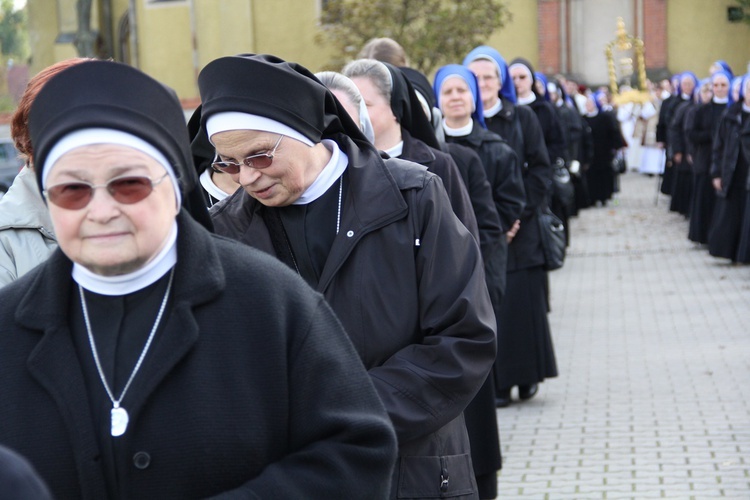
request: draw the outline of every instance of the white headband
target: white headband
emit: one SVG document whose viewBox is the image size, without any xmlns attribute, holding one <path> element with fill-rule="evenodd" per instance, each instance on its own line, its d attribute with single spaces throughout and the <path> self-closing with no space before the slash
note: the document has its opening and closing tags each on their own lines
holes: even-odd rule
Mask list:
<svg viewBox="0 0 750 500">
<path fill-rule="evenodd" d="M 521 63 L 514 63 L 516 64 L 512 64 L 509 68 L 509 70 L 511 70 L 515 68 L 522 68 L 526 74 L 530 77 L 532 81 L 534 80 L 534 76 L 531 71 L 525 64 Z"/>
<path fill-rule="evenodd" d="M 501 86 L 502 88 L 503 82 L 503 75 L 500 67 L 497 61 L 493 58 L 489 56 L 485 55 L 479 55 L 467 64 L 471 65 L 472 62 L 479 61 L 486 61 L 490 62 L 495 66 Z"/>
<path fill-rule="evenodd" d="M 315 144 L 312 141 L 294 129 L 284 124 L 272 119 L 252 114 L 241 112 L 222 112 L 210 116 L 206 122 L 206 129 L 209 140 L 213 145 L 211 138 L 214 134 L 227 131 L 238 130 L 251 130 L 269 132 L 286 136 L 297 140 L 311 147 Z"/>
<path fill-rule="evenodd" d="M 123 131 L 105 128 L 88 128 L 69 133 L 56 143 L 48 155 L 42 167 L 42 189 L 46 188 L 48 175 L 58 160 L 65 154 L 74 149 L 85 146 L 99 144 L 112 144 L 126 146 L 142 152 L 157 161 L 168 173 L 174 188 L 178 209 L 181 204 L 181 194 L 176 174 L 172 166 L 165 156 L 151 144 L 136 136 Z"/>
</svg>

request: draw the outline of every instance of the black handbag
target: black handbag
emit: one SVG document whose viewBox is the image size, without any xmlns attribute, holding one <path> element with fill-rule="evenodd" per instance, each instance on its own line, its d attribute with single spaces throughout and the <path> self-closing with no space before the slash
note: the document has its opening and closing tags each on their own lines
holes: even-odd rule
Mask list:
<svg viewBox="0 0 750 500">
<path fill-rule="evenodd" d="M 566 251 L 566 239 L 565 228 L 563 222 L 547 208 L 539 210 L 538 219 L 540 227 L 541 239 L 545 260 L 544 268 L 548 271 L 552 271 L 561 268 L 564 262 Z"/>
<path fill-rule="evenodd" d="M 615 174 L 622 174 L 626 173 L 627 169 L 627 164 L 626 159 L 624 153 L 618 151 L 612 161 L 612 169 Z"/>
</svg>

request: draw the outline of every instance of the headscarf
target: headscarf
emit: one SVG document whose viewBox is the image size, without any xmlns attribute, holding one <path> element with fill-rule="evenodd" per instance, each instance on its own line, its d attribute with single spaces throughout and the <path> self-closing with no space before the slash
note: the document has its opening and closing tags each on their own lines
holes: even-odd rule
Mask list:
<svg viewBox="0 0 750 500">
<path fill-rule="evenodd" d="M 514 104 L 517 103 L 517 98 L 516 91 L 509 73 L 509 68 L 507 63 L 497 50 L 489 46 L 483 45 L 475 48 L 465 57 L 462 64 L 467 67 L 470 63 L 479 59 L 487 60 L 494 63 L 497 67 L 501 87 L 499 95 Z"/>
<path fill-rule="evenodd" d="M 711 84 L 713 84 L 717 78 L 724 77 L 727 81 L 729 89 L 728 94 L 728 100 L 727 107 L 733 102 L 731 88 L 733 78 L 730 73 L 724 70 L 719 70 L 709 77 Z"/>
<path fill-rule="evenodd" d="M 533 67 L 529 61 L 523 58 L 515 58 L 510 64 L 509 68 L 516 66 L 523 66 L 528 73 L 531 80 L 531 90 L 533 94 L 537 96 L 537 99 L 541 97 L 537 91 L 536 86 L 536 75 Z"/>
<path fill-rule="evenodd" d="M 325 138 L 333 138 L 338 134 L 346 134 L 362 148 L 374 148 L 330 91 L 315 78 L 313 74 L 299 64 L 290 63 L 271 55 L 246 54 L 219 58 L 206 65 L 199 75 L 198 84 L 202 100 L 201 133 L 205 133 L 207 120 L 213 116 L 221 113 L 236 112 L 262 117 L 278 122 L 302 135 L 314 144 L 320 143 Z"/>
<path fill-rule="evenodd" d="M 545 75 L 540 72 L 536 72 L 535 71 L 534 76 L 536 80 L 542 82 L 544 86 L 544 92 L 543 96 L 546 101 L 550 101 L 550 98 L 548 86 L 548 80 Z"/>
<path fill-rule="evenodd" d="M 601 98 L 606 96 L 605 92 L 601 90 L 598 90 L 593 93 L 592 98 L 597 108 L 598 112 L 600 112 L 604 111 L 604 106 L 601 101 Z"/>
<path fill-rule="evenodd" d="M 173 91 L 140 71 L 120 63 L 105 61 L 92 61 L 65 69 L 47 82 L 35 99 L 29 114 L 29 131 L 35 151 L 36 176 L 41 191 L 49 169 L 63 151 L 86 144 L 109 143 L 128 145 L 149 154 L 164 166 L 173 182 L 178 201 L 195 188 L 199 188 L 190 152 L 182 107 Z"/>
<path fill-rule="evenodd" d="M 686 76 L 692 79 L 694 84 L 694 88 L 691 97 L 695 96 L 695 93 L 699 88 L 700 83 L 697 77 L 693 72 L 689 71 L 684 71 L 686 72 L 681 73 L 679 79 L 680 79 L 680 83 L 679 87 L 680 95 L 682 94 L 682 89 L 681 82 Z"/>
<path fill-rule="evenodd" d="M 453 64 L 449 64 L 438 69 L 436 74 L 433 89 L 439 109 L 440 107 L 440 94 L 443 84 L 447 79 L 457 77 L 466 82 L 472 95 L 474 104 L 474 109 L 472 113 L 472 118 L 478 122 L 483 128 L 487 128 L 484 119 L 484 114 L 478 84 L 476 77 L 469 69 L 464 66 Z"/>
<path fill-rule="evenodd" d="M 714 66 L 718 66 L 722 69 L 718 71 L 723 71 L 727 73 L 729 75 L 729 79 L 730 83 L 733 78 L 733 72 L 730 65 L 725 61 L 723 60 L 718 60 L 713 63 Z"/>
<path fill-rule="evenodd" d="M 411 83 L 398 68 L 388 63 L 382 62 L 387 68 L 391 76 L 391 108 L 400 125 L 414 137 L 439 150 L 440 145 L 425 114 L 421 111 L 421 104 Z"/>
<path fill-rule="evenodd" d="M 679 96 L 681 93 L 680 85 L 681 75 L 680 73 L 675 73 L 677 74 L 673 74 L 670 80 L 671 84 L 672 84 L 673 94 Z"/>
<path fill-rule="evenodd" d="M 739 102 L 743 102 L 748 91 L 748 85 L 750 85 L 750 73 L 742 75 L 741 79 L 739 97 Z"/>
<path fill-rule="evenodd" d="M 713 90 L 711 85 L 712 83 L 712 77 L 706 77 L 708 78 L 701 79 L 693 95 L 695 101 L 699 104 L 703 104 L 701 100 L 700 94 L 703 87 L 706 86 L 711 90 L 713 96 Z"/>
</svg>

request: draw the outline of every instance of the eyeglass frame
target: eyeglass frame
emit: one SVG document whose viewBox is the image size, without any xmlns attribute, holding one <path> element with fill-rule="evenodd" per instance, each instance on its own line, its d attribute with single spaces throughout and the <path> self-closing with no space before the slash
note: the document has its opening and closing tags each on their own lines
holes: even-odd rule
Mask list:
<svg viewBox="0 0 750 500">
<path fill-rule="evenodd" d="M 273 148 L 263 153 L 256 153 L 243 158 L 242 163 L 238 163 L 233 161 L 216 161 L 220 157 L 217 151 L 211 165 L 213 171 L 221 173 L 226 173 L 230 175 L 239 174 L 242 165 L 256 169 L 263 169 L 268 168 L 272 165 L 275 154 L 281 142 L 281 141 L 286 135 L 280 134 Z M 253 164 L 253 159 L 263 157 L 270 160 L 268 165 L 263 167 L 255 167 Z M 221 167 L 217 167 L 216 164 L 222 164 L 228 167 L 236 168 L 237 172 L 229 172 Z"/>
<path fill-rule="evenodd" d="M 45 188 L 42 192 L 46 199 L 58 207 L 67 210 L 80 210 L 89 205 L 94 196 L 95 190 L 99 188 L 106 188 L 109 195 L 118 203 L 128 205 L 137 203 L 144 200 L 153 193 L 155 187 L 171 174 L 167 172 L 156 179 L 143 175 L 126 175 L 115 177 L 103 184 L 93 184 L 87 181 L 82 180 L 58 183 Z M 88 199 L 85 204 L 77 208 L 71 208 L 60 205 L 54 201 L 55 196 L 50 197 L 50 190 L 57 187 L 70 185 L 84 185 L 89 187 Z M 118 200 L 115 196 L 115 192 L 111 187 L 111 183 L 127 179 L 147 179 L 150 185 L 150 191 L 141 199 L 131 202 L 126 202 Z"/>
</svg>

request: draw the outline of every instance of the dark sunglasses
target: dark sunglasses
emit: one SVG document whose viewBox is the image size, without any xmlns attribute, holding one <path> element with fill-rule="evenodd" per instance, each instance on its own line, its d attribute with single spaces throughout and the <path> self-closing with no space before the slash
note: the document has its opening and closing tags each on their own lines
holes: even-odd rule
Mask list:
<svg viewBox="0 0 750 500">
<path fill-rule="evenodd" d="M 253 154 L 244 158 L 240 164 L 232 161 L 218 161 L 214 160 L 211 167 L 216 171 L 231 174 L 238 174 L 242 165 L 256 169 L 264 169 L 270 167 L 273 161 L 275 153 L 284 135 L 280 135 L 273 148 L 269 151 L 262 153 Z M 215 157 L 218 158 L 218 153 Z"/>
<path fill-rule="evenodd" d="M 170 174 L 166 173 L 155 181 L 145 176 L 126 176 L 114 178 L 105 184 L 97 185 L 82 181 L 62 183 L 48 187 L 43 193 L 48 200 L 60 208 L 71 210 L 81 209 L 88 205 L 93 196 L 94 190 L 98 188 L 106 188 L 109 194 L 118 202 L 124 204 L 133 204 L 143 200 L 150 195 L 154 187 L 164 180 Z"/>
</svg>

